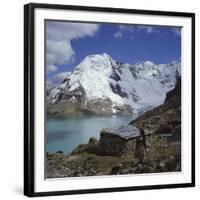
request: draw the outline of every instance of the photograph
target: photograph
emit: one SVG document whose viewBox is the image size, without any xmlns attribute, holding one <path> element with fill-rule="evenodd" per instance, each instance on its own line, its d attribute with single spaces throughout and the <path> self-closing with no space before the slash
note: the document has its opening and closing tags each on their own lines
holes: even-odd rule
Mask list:
<svg viewBox="0 0 200 200">
<path fill-rule="evenodd" d="M 181 82 L 182 54 L 181 50 L 182 26 L 167 26 L 161 25 L 89 22 L 45 19 L 44 39 L 45 81 L 45 95 L 44 102 L 45 112 L 44 116 L 45 126 L 45 179 L 73 177 L 100 176 L 115 176 L 135 174 L 168 173 L 181 172 L 182 157 L 181 116 Z"/>
<path fill-rule="evenodd" d="M 144 10 L 103 7 L 97 7 L 51 4 L 39 4 L 31 3 L 24 6 L 24 135 L 24 194 L 30 197 L 35 196 L 45 196 L 145 190 L 168 188 L 191 187 L 195 186 L 195 76 L 195 14 L 183 12 Z"/>
</svg>

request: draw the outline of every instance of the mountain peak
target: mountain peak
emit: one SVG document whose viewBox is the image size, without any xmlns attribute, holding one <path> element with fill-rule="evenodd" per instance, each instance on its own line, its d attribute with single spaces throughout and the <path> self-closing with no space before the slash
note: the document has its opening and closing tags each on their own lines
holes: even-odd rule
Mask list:
<svg viewBox="0 0 200 200">
<path fill-rule="evenodd" d="M 143 64 L 150 66 L 154 66 L 155 64 L 151 61 L 147 60 L 143 62 L 145 63 Z"/>
<path fill-rule="evenodd" d="M 157 65 L 150 61 L 146 61 L 134 64 L 135 65 L 123 64 L 118 61 L 114 60 L 111 56 L 106 53 L 101 54 L 94 54 L 86 56 L 79 65 L 75 67 L 72 73 L 65 78 L 62 85 L 58 85 L 50 94 L 50 98 L 52 102 L 66 101 L 70 101 L 75 98 L 82 103 L 90 105 L 90 102 L 97 101 L 102 101 L 102 99 L 110 101 L 110 109 L 113 110 L 113 113 L 118 112 L 117 107 L 119 111 L 124 106 L 129 106 L 133 109 L 139 111 L 162 104 L 165 98 L 166 92 L 173 89 L 175 85 L 178 71 L 180 75 L 179 68 L 181 67 L 175 63 L 173 66 L 167 64 Z"/>
<path fill-rule="evenodd" d="M 101 53 L 103 54 L 92 54 L 85 57 L 81 62 L 75 69 L 76 70 L 86 71 L 86 69 L 89 73 L 89 69 L 90 70 L 94 72 L 95 71 L 100 71 L 100 70 L 105 72 L 106 73 L 110 73 L 107 71 L 110 71 L 112 67 L 111 68 L 113 62 L 115 62 L 111 57 L 111 56 L 105 53 Z"/>
<path fill-rule="evenodd" d="M 100 54 L 91 54 L 85 57 L 84 60 L 87 59 L 109 59 L 112 57 L 108 54 L 106 53 L 102 53 Z"/>
</svg>

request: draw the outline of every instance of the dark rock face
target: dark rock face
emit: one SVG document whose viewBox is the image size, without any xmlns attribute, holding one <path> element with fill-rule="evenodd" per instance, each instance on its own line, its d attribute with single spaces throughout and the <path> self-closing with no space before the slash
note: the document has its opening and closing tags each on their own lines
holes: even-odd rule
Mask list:
<svg viewBox="0 0 200 200">
<path fill-rule="evenodd" d="M 72 99 L 76 101 L 81 102 L 84 100 L 86 94 L 85 91 L 80 82 L 76 83 L 79 85 L 74 90 L 70 91 L 69 90 L 71 86 L 69 84 L 70 79 L 66 77 L 63 81 L 62 83 L 65 83 L 66 87 L 57 87 L 57 90 L 60 92 L 56 92 L 53 96 L 51 93 L 56 88 L 53 88 L 53 87 L 46 90 L 46 102 L 53 105 L 50 106 L 54 106 L 54 104 L 62 102 L 64 102 L 68 101 L 68 102 L 72 101 Z"/>
<path fill-rule="evenodd" d="M 92 137 L 89 139 L 89 144 L 97 144 L 97 142 L 98 142 L 96 138 Z"/>
<path fill-rule="evenodd" d="M 127 93 L 123 91 L 122 90 L 119 84 L 114 85 L 111 83 L 110 82 L 110 86 L 113 92 L 113 93 L 117 94 L 123 98 L 126 97 L 128 97 Z"/>
<path fill-rule="evenodd" d="M 114 71 L 110 76 L 110 78 L 111 78 L 116 81 L 120 81 L 121 79 L 119 75 Z"/>
<path fill-rule="evenodd" d="M 163 134 L 168 134 L 172 132 L 172 130 L 171 126 L 168 125 L 170 124 L 164 123 L 162 125 L 161 123 L 159 129 L 154 133 L 157 133 L 160 134 L 158 133 Z"/>
<path fill-rule="evenodd" d="M 66 89 L 62 89 L 61 87 L 60 92 L 60 94 L 59 92 L 57 99 L 56 97 L 57 101 L 57 102 L 64 101 L 68 101 L 72 99 L 73 98 L 77 100 L 79 102 L 83 102 L 85 97 L 86 93 L 84 89 L 80 83 L 79 82 L 79 87 L 78 87 L 72 91 L 68 92 L 70 91 L 66 92 Z M 69 88 L 71 87 L 67 88 L 67 89 L 71 89 Z"/>
<path fill-rule="evenodd" d="M 167 93 L 166 96 L 165 102 L 166 102 L 171 98 L 175 96 L 177 97 L 181 97 L 181 77 L 179 77 L 178 76 L 177 81 L 175 88 Z"/>
<path fill-rule="evenodd" d="M 119 114 L 130 115 L 131 115 L 133 111 L 132 110 L 131 106 L 130 106 L 126 104 L 125 104 L 121 106 L 116 106 L 112 107 L 116 110 L 117 115 L 119 112 Z"/>
<path fill-rule="evenodd" d="M 132 75 L 135 79 L 138 79 L 137 70 L 135 68 L 131 67 L 128 69 L 131 71 Z"/>
<path fill-rule="evenodd" d="M 136 94 L 133 93 L 131 94 L 133 102 L 138 102 L 139 98 Z"/>
<path fill-rule="evenodd" d="M 62 81 L 62 83 L 69 82 L 71 80 L 67 77 L 63 79 L 65 80 Z"/>
<path fill-rule="evenodd" d="M 98 150 L 99 154 L 103 155 L 118 156 L 122 156 L 126 154 L 131 151 L 134 152 L 136 140 L 134 139 L 132 139 L 126 140 L 120 137 L 115 136 L 108 134 L 101 133 L 101 134 L 98 146 Z"/>
</svg>

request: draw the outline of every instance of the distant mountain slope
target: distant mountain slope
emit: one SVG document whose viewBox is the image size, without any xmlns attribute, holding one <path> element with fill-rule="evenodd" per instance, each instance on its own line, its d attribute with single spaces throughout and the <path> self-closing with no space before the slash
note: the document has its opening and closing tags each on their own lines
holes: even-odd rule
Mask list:
<svg viewBox="0 0 200 200">
<path fill-rule="evenodd" d="M 62 83 L 55 87 L 48 90 L 47 93 L 47 103 L 52 106 L 58 104 L 70 103 L 78 105 L 79 108 L 88 112 L 99 114 L 106 114 L 139 112 L 144 111 L 157 106 L 163 103 L 166 96 L 166 93 L 174 88 L 177 78 L 180 74 L 180 63 L 176 62 L 169 64 L 161 64 L 157 65 L 152 62 L 148 61 L 134 64 L 134 65 L 122 63 L 113 59 L 107 54 L 88 55 L 72 72 L 67 74 Z"/>
</svg>

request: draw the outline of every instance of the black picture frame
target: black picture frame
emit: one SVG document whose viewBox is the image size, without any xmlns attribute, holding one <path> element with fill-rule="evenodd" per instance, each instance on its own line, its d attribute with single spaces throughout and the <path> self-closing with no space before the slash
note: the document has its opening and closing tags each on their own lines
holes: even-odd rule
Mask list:
<svg viewBox="0 0 200 200">
<path fill-rule="evenodd" d="M 81 6 L 66 5 L 46 4 L 41 4 L 31 3 L 24 6 L 24 195 L 30 197 L 43 196 L 62 195 L 83 194 L 88 193 L 111 192 L 142 190 L 157 189 L 168 188 L 195 187 L 195 13 L 159 11 L 147 10 L 126 9 L 118 8 L 93 7 Z M 34 141 L 34 132 L 35 128 L 34 115 L 34 100 L 35 92 L 34 73 L 34 36 L 35 32 L 34 22 L 35 18 L 34 12 L 36 8 L 50 9 L 69 10 L 89 11 L 100 12 L 118 13 L 137 14 L 144 14 L 159 16 L 176 16 L 187 17 L 191 18 L 192 24 L 191 30 L 192 38 L 191 45 L 192 43 L 192 64 L 191 62 L 192 70 L 192 97 L 192 128 L 191 132 L 192 142 L 191 170 L 192 168 L 191 175 L 192 179 L 191 183 L 172 184 L 162 185 L 149 185 L 128 187 L 106 188 L 92 189 L 76 190 L 45 192 L 35 192 L 34 169 L 34 150 L 35 146 Z"/>
</svg>

